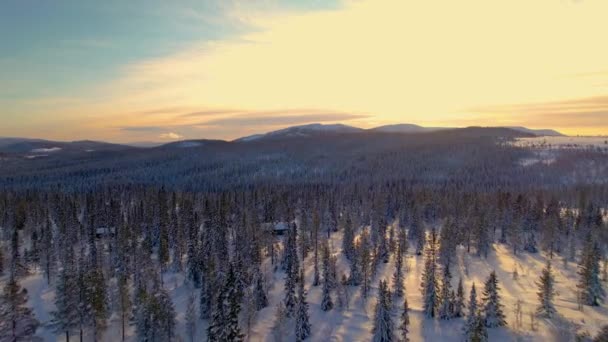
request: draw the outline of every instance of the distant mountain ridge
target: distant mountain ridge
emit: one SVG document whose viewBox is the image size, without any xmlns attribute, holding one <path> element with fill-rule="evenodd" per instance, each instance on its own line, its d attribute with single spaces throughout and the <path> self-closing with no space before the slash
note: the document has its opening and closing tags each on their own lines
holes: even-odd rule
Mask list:
<svg viewBox="0 0 608 342">
<path fill-rule="evenodd" d="M 493 135 L 517 136 L 518 131 L 522 136 L 564 136 L 560 132 L 550 129 L 531 129 L 519 126 L 503 127 L 475 127 L 463 128 L 441 127 L 425 127 L 414 124 L 399 124 L 385 125 L 367 129 L 341 124 L 328 124 L 314 123 L 289 127 L 265 133 L 246 136 L 233 140 L 234 143 L 246 143 L 260 141 L 266 141 L 348 134 L 372 133 L 377 134 L 413 134 L 445 132 L 459 132 L 469 134 L 482 134 L 492 132 Z M 151 142 L 127 144 L 118 144 L 85 140 L 68 142 L 62 141 L 53 141 L 41 139 L 5 137 L 0 137 L 0 153 L 8 154 L 35 155 L 42 155 L 62 153 L 114 152 L 145 147 L 150 148 L 190 148 L 229 143 L 231 141 L 202 139 L 194 139 L 175 141 L 167 143 L 155 143 Z"/>
<path fill-rule="evenodd" d="M 248 142 L 261 140 L 278 139 L 315 136 L 331 134 L 346 134 L 366 132 L 385 133 L 401 133 L 405 134 L 418 133 L 424 133 L 460 129 L 464 128 L 448 127 L 425 127 L 414 124 L 399 124 L 385 125 L 367 129 L 341 124 L 327 124 L 315 123 L 305 125 L 293 126 L 263 134 L 257 134 L 243 137 L 233 140 L 236 142 Z M 484 127 L 487 128 L 503 128 L 536 136 L 564 136 L 561 133 L 551 129 L 531 129 L 524 127 L 517 126 L 513 127 L 505 127 L 499 126 L 497 127 Z"/>
</svg>

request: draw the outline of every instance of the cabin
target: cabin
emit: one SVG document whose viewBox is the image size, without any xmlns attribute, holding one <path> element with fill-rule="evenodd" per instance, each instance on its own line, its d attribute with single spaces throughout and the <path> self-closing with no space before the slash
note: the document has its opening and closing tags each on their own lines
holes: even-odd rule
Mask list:
<svg viewBox="0 0 608 342">
<path fill-rule="evenodd" d="M 96 228 L 96 238 L 100 239 L 103 238 L 107 238 L 114 237 L 115 233 L 115 228 L 113 227 L 100 227 Z"/>
</svg>

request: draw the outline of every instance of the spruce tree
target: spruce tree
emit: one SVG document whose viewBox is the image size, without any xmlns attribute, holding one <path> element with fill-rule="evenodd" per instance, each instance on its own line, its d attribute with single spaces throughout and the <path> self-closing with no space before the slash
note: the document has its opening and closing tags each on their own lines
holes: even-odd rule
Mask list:
<svg viewBox="0 0 608 342">
<path fill-rule="evenodd" d="M 10 278 L 6 284 L 0 297 L 0 336 L 2 341 L 30 341 L 40 323 L 35 318 L 33 311 L 26 306 L 28 298 L 27 291 L 21 287 L 15 277 L 11 274 Z"/>
<path fill-rule="evenodd" d="M 469 301 L 468 306 L 468 311 L 466 316 L 466 320 L 463 326 L 464 337 L 464 341 L 471 341 L 480 320 L 477 299 L 475 283 L 473 283 L 471 288 Z"/>
<path fill-rule="evenodd" d="M 393 275 L 393 284 L 394 288 L 393 293 L 398 298 L 402 298 L 404 291 L 402 263 L 403 263 L 403 256 L 401 252 L 401 245 L 397 245 L 397 252 L 395 256 L 396 257 L 395 266 L 395 271 Z"/>
<path fill-rule="evenodd" d="M 350 259 L 351 263 L 354 257 L 355 259 L 354 236 L 354 230 L 352 220 L 349 214 L 344 214 L 345 216 L 343 228 L 343 239 L 342 244 L 343 252 L 349 261 Z"/>
<path fill-rule="evenodd" d="M 577 286 L 580 290 L 583 303 L 590 306 L 599 306 L 605 294 L 600 281 L 600 273 L 599 262 L 601 258 L 600 250 L 597 242 L 592 242 L 591 236 L 589 236 L 585 245 L 579 266 L 578 275 L 579 273 L 579 281 Z"/>
<path fill-rule="evenodd" d="M 233 271 L 229 271 L 227 282 L 228 291 L 226 292 L 228 305 L 227 319 L 225 329 L 226 333 L 224 335 L 227 341 L 239 342 L 244 340 L 244 336 L 241 332 L 239 325 L 239 314 L 241 310 L 240 304 L 242 297 L 242 293 L 240 293 L 235 283 L 236 279 Z"/>
<path fill-rule="evenodd" d="M 437 265 L 436 261 L 437 241 L 436 231 L 433 229 L 430 235 L 428 245 L 425 254 L 425 262 L 423 272 L 422 274 L 421 289 L 423 300 L 423 311 L 425 316 L 431 318 L 435 317 L 439 301 L 438 291 L 439 293 L 439 285 L 436 278 L 436 273 Z"/>
<path fill-rule="evenodd" d="M 378 298 L 375 308 L 374 322 L 372 331 L 373 335 L 372 342 L 391 342 L 395 340 L 394 338 L 393 323 L 391 315 L 391 304 L 390 293 L 386 281 L 382 280 L 379 282 Z"/>
<path fill-rule="evenodd" d="M 438 314 L 440 319 L 447 320 L 453 317 L 454 304 L 451 297 L 453 293 L 451 289 L 451 274 L 449 268 L 450 267 L 445 265 L 443 275 L 442 284 L 439 296 L 439 303 Z"/>
<path fill-rule="evenodd" d="M 490 328 L 501 326 L 506 326 L 507 324 L 503 310 L 503 306 L 500 299 L 498 281 L 495 271 L 492 271 L 485 283 L 482 301 L 482 308 L 485 325 Z"/>
<path fill-rule="evenodd" d="M 56 310 L 51 313 L 52 317 L 52 325 L 56 333 L 64 333 L 67 341 L 69 341 L 70 333 L 79 325 L 79 294 L 77 274 L 73 268 L 72 262 L 68 261 L 64 265 L 58 276 L 55 295 L 55 304 Z"/>
<path fill-rule="evenodd" d="M 333 302 L 331 296 L 332 283 L 330 265 L 330 256 L 329 247 L 326 245 L 323 252 L 323 280 L 321 309 L 324 311 L 330 311 L 333 307 Z"/>
<path fill-rule="evenodd" d="M 537 313 L 542 316 L 551 317 L 556 313 L 556 310 L 553 301 L 555 294 L 554 283 L 555 285 L 555 279 L 553 275 L 550 261 L 548 261 L 545 267 L 542 271 L 539 281 L 537 283 L 539 290 L 537 294 L 539 301 L 539 305 L 537 309 Z"/>
<path fill-rule="evenodd" d="M 295 311 L 296 301 L 295 292 L 296 284 L 296 280 L 294 277 L 294 273 L 292 270 L 291 265 L 286 274 L 285 282 L 284 286 L 285 288 L 285 292 L 284 303 L 287 317 L 292 317 Z"/>
<path fill-rule="evenodd" d="M 310 336 L 311 332 L 311 326 L 309 321 L 308 304 L 306 298 L 306 292 L 304 287 L 305 283 L 304 278 L 304 272 L 302 268 L 300 275 L 300 278 L 298 290 L 298 295 L 296 309 L 296 341 L 304 341 Z"/>
<path fill-rule="evenodd" d="M 407 298 L 405 298 L 404 301 L 404 305 L 400 319 L 400 323 L 401 322 L 399 327 L 400 337 L 398 340 L 400 342 L 409 342 L 409 337 L 408 337 L 410 321 L 409 316 L 409 308 Z"/>
<path fill-rule="evenodd" d="M 123 342 L 125 340 L 126 324 L 128 316 L 132 309 L 132 304 L 131 299 L 129 293 L 129 289 L 127 277 L 120 274 L 118 282 L 118 299 L 119 309 L 121 320 L 121 338 Z"/>
<path fill-rule="evenodd" d="M 484 323 L 484 320 L 481 312 L 478 311 L 476 315 L 474 326 L 472 333 L 469 340 L 472 342 L 487 342 L 488 340 L 488 334 L 486 326 Z"/>
<path fill-rule="evenodd" d="M 464 301 L 465 300 L 464 295 L 464 290 L 462 281 L 461 277 L 458 284 L 456 296 L 454 304 L 454 309 L 453 311 L 454 317 L 463 317 L 464 315 L 465 306 Z"/>
</svg>

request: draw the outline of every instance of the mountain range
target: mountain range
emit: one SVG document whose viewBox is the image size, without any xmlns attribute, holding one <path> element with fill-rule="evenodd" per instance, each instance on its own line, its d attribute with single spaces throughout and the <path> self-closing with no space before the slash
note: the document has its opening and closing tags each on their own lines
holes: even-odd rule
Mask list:
<svg viewBox="0 0 608 342">
<path fill-rule="evenodd" d="M 85 140 L 69 142 L 24 138 L 0 138 L 0 155 L 22 155 L 28 158 L 44 157 L 59 153 L 64 154 L 103 152 L 115 152 L 137 148 L 185 148 L 198 147 L 211 144 L 215 145 L 233 143 L 243 144 L 247 143 L 312 137 L 332 135 L 375 134 L 417 134 L 443 131 L 464 132 L 468 129 L 469 134 L 474 134 L 472 128 L 481 134 L 493 128 L 489 127 L 452 128 L 448 127 L 425 127 L 413 124 L 402 124 L 388 125 L 367 129 L 341 124 L 325 124 L 315 123 L 306 125 L 294 126 L 265 133 L 246 136 L 231 141 L 201 139 L 197 140 L 185 140 L 167 143 L 125 144 L 117 144 L 104 142 Z M 512 127 L 493 127 L 497 129 L 503 129 L 513 136 L 563 136 L 560 132 L 549 129 L 530 129 L 525 127 L 516 126 Z"/>
</svg>

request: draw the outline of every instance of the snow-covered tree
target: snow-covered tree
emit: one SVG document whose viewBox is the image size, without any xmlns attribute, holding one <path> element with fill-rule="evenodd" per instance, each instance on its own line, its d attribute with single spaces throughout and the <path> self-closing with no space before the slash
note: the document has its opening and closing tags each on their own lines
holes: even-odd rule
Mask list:
<svg viewBox="0 0 608 342">
<path fill-rule="evenodd" d="M 482 302 L 482 311 L 486 326 L 491 328 L 501 326 L 506 326 L 507 324 L 503 310 L 503 306 L 501 302 L 499 291 L 498 280 L 495 272 L 492 271 L 486 281 L 484 287 Z"/>
<path fill-rule="evenodd" d="M 31 309 L 25 306 L 28 299 L 27 290 L 21 287 L 15 277 L 11 274 L 10 278 L 6 284 L 0 297 L 0 337 L 0 341 L 30 341 L 39 325 Z"/>
<path fill-rule="evenodd" d="M 450 274 L 449 266 L 445 266 L 444 269 L 441 288 L 439 295 L 439 302 L 438 315 L 440 319 L 446 320 L 450 319 L 454 316 L 453 312 L 454 308 L 454 304 L 452 298 L 453 292 L 451 289 L 451 272 Z"/>
<path fill-rule="evenodd" d="M 56 333 L 64 333 L 67 341 L 69 339 L 70 333 L 79 325 L 79 294 L 77 274 L 74 269 L 71 261 L 64 263 L 63 269 L 60 272 L 57 281 L 55 299 L 55 304 L 56 310 L 51 313 L 52 317 L 52 325 Z"/>
<path fill-rule="evenodd" d="M 539 305 L 537 309 L 537 313 L 542 316 L 551 317 L 556 313 L 556 310 L 553 301 L 555 294 L 554 283 L 555 285 L 555 279 L 553 275 L 550 261 L 548 261 L 545 267 L 541 272 L 540 280 L 537 283 L 539 290 L 537 294 L 539 301 Z"/>
<path fill-rule="evenodd" d="M 437 264 L 436 260 L 437 242 L 437 236 L 434 228 L 430 234 L 428 244 L 425 253 L 425 262 L 423 272 L 422 274 L 421 289 L 423 300 L 423 311 L 426 317 L 430 318 L 435 317 L 439 301 L 439 285 L 437 279 Z"/>
<path fill-rule="evenodd" d="M 401 252 L 401 248 L 399 244 L 397 247 L 397 252 L 395 256 L 396 259 L 395 264 L 395 270 L 393 276 L 393 291 L 394 295 L 398 298 L 402 298 L 404 293 L 403 274 L 403 256 Z"/>
<path fill-rule="evenodd" d="M 309 321 L 308 304 L 306 298 L 305 284 L 304 277 L 304 273 L 301 269 L 298 291 L 298 295 L 296 309 L 296 330 L 295 335 L 297 341 L 304 341 L 310 336 L 311 332 L 311 326 Z"/>
<path fill-rule="evenodd" d="M 207 337 L 208 341 L 242 341 L 244 337 L 240 330 L 239 325 L 240 302 L 242 298 L 242 294 L 238 288 L 234 264 L 230 262 L 227 276 L 221 289 L 219 292 L 215 301 L 216 303 L 208 329 Z"/>
<path fill-rule="evenodd" d="M 588 237 L 581 259 L 578 272 L 579 276 L 579 281 L 577 285 L 581 293 L 581 298 L 584 304 L 592 306 L 598 306 L 605 295 L 600 279 L 600 272 L 599 263 L 601 259 L 600 249 L 596 242 L 592 242 L 591 237 Z"/>
<path fill-rule="evenodd" d="M 409 342 L 409 336 L 408 338 L 410 321 L 409 316 L 409 308 L 407 298 L 404 299 L 404 304 L 400 319 L 399 334 L 400 335 L 398 339 L 399 342 Z"/>
<path fill-rule="evenodd" d="M 118 281 L 118 300 L 119 312 L 121 319 L 121 338 L 123 342 L 125 340 L 126 324 L 129 316 L 132 310 L 132 303 L 131 298 L 129 292 L 129 286 L 128 281 L 126 276 L 120 274 Z"/>
<path fill-rule="evenodd" d="M 470 292 L 469 302 L 467 306 L 468 310 L 466 317 L 466 320 L 463 326 L 464 337 L 464 341 L 472 341 L 472 337 L 473 337 L 480 321 L 482 320 L 479 314 L 475 283 L 473 283 Z"/>
<path fill-rule="evenodd" d="M 322 294 L 321 309 L 324 311 L 330 311 L 333 307 L 333 302 L 331 296 L 331 290 L 333 285 L 333 281 L 331 276 L 330 263 L 330 254 L 329 247 L 325 246 L 323 254 L 323 281 Z"/>
<path fill-rule="evenodd" d="M 454 317 L 463 317 L 464 315 L 465 306 L 464 301 L 465 301 L 464 294 L 464 290 L 462 280 L 462 278 L 460 278 L 458 283 L 456 297 L 454 303 L 454 308 L 453 313 Z"/>
<path fill-rule="evenodd" d="M 382 280 L 379 282 L 378 299 L 375 308 L 373 329 L 372 330 L 373 335 L 372 342 L 390 342 L 395 340 L 393 323 L 391 315 L 391 304 L 390 293 L 386 281 Z"/>
</svg>

